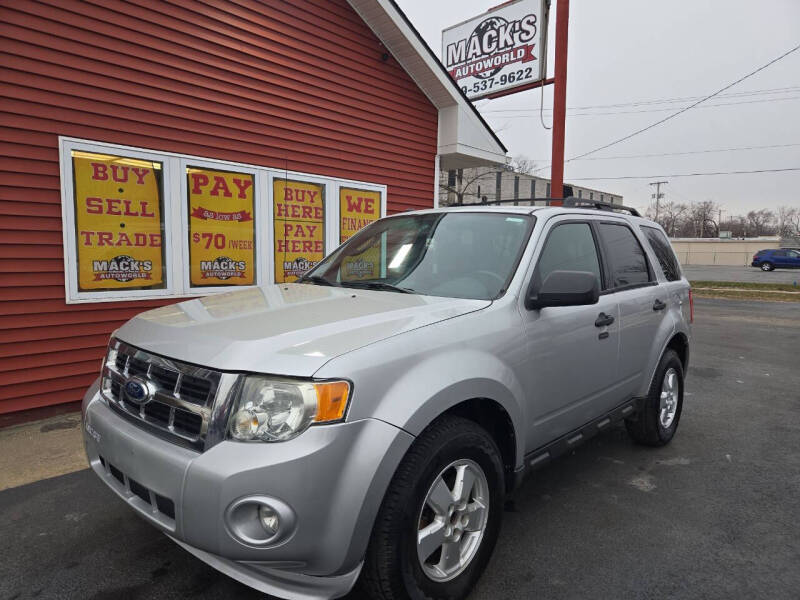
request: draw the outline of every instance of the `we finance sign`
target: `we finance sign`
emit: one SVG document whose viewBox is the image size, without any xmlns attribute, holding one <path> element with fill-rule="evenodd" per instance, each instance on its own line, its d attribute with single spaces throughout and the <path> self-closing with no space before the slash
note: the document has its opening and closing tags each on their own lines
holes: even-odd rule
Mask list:
<svg viewBox="0 0 800 600">
<path fill-rule="evenodd" d="M 543 44 L 547 27 L 545 3 L 541 0 L 517 0 L 502 5 L 484 14 L 444 30 L 442 34 L 442 59 L 447 70 L 469 98 L 474 99 L 526 85 L 544 79 Z"/>
</svg>

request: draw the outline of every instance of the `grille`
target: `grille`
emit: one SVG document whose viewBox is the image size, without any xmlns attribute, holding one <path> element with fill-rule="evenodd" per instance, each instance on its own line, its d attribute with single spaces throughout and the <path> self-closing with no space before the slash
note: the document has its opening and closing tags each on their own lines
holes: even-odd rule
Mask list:
<svg viewBox="0 0 800 600">
<path fill-rule="evenodd" d="M 118 340 L 112 340 L 103 370 L 102 391 L 110 406 L 125 416 L 144 427 L 154 429 L 167 438 L 199 450 L 203 449 L 216 394 L 221 380 L 221 374 L 216 371 L 161 357 L 126 344 Z M 145 403 L 137 402 L 125 393 L 125 384 L 132 378 L 145 387 L 147 397 Z"/>
</svg>

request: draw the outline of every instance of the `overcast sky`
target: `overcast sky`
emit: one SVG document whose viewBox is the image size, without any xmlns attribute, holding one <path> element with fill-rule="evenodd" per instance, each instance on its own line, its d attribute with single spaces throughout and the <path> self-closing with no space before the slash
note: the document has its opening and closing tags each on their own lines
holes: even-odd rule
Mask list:
<svg viewBox="0 0 800 600">
<path fill-rule="evenodd" d="M 800 0 L 571 0 L 570 13 L 567 107 L 593 107 L 568 111 L 566 130 L 566 157 L 576 156 L 641 128 L 691 103 L 673 100 L 706 96 L 800 44 Z M 800 172 L 681 177 L 669 175 L 700 172 L 792 168 L 800 168 L 800 50 L 707 103 L 728 105 L 706 108 L 703 104 L 654 129 L 581 160 L 565 164 L 565 180 L 623 195 L 626 204 L 643 209 L 651 197 L 650 181 L 669 180 L 663 189 L 668 199 L 685 202 L 712 199 L 725 209 L 723 217 L 757 208 L 785 205 L 800 207 Z M 513 155 L 525 155 L 544 167 L 550 163 L 551 133 L 541 126 L 539 112 L 541 92 L 535 89 L 495 100 L 478 100 L 476 105 Z M 441 30 L 496 6 L 501 0 L 396 0 L 438 56 L 441 48 Z M 551 12 L 548 74 L 553 73 L 555 0 Z M 551 126 L 552 85 L 544 92 L 544 122 Z M 594 180 L 585 178 L 632 176 L 655 176 L 629 180 Z M 755 146 L 783 147 L 717 152 L 702 151 Z M 645 154 L 662 154 L 694 152 L 690 155 L 640 157 Z M 549 178 L 549 168 L 538 173 Z"/>
</svg>

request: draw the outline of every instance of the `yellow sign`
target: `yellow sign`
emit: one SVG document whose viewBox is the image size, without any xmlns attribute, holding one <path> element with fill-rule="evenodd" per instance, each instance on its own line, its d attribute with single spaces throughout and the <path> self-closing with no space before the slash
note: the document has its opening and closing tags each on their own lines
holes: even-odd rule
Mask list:
<svg viewBox="0 0 800 600">
<path fill-rule="evenodd" d="M 381 277 L 382 257 L 381 247 L 379 243 L 354 256 L 348 257 L 342 260 L 340 271 L 340 277 L 341 281 L 352 281 L 377 279 Z"/>
<path fill-rule="evenodd" d="M 292 282 L 319 263 L 324 256 L 324 185 L 297 181 L 275 179 L 273 183 L 274 225 L 274 244 L 275 282 Z"/>
<path fill-rule="evenodd" d="M 163 224 L 161 203 L 162 163 L 109 155 L 72 151 L 75 195 L 75 217 L 79 291 L 164 288 Z"/>
<path fill-rule="evenodd" d="M 365 226 L 379 219 L 381 215 L 381 192 L 347 188 L 340 188 L 339 192 L 340 208 L 340 243 L 344 242 Z"/>
<path fill-rule="evenodd" d="M 251 285 L 255 283 L 254 175 L 250 174 L 187 167 L 187 178 L 189 217 L 190 280 L 192 286 L 218 286 Z"/>
</svg>

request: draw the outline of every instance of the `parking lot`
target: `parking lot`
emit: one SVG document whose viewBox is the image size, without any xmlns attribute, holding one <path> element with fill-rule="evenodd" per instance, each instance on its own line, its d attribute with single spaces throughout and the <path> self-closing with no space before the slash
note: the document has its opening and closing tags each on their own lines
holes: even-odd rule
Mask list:
<svg viewBox="0 0 800 600">
<path fill-rule="evenodd" d="M 800 583 L 800 376 L 798 367 L 799 305 L 697 299 L 690 374 L 680 429 L 672 444 L 660 450 L 633 446 L 622 428 L 609 431 L 529 478 L 510 503 L 495 555 L 471 598 L 477 600 L 524 598 L 796 598 Z M 86 469 L 81 471 L 0 492 L 0 599 L 154 599 L 158 598 L 243 599 L 264 597 L 204 565 L 138 518 Z"/>
</svg>

